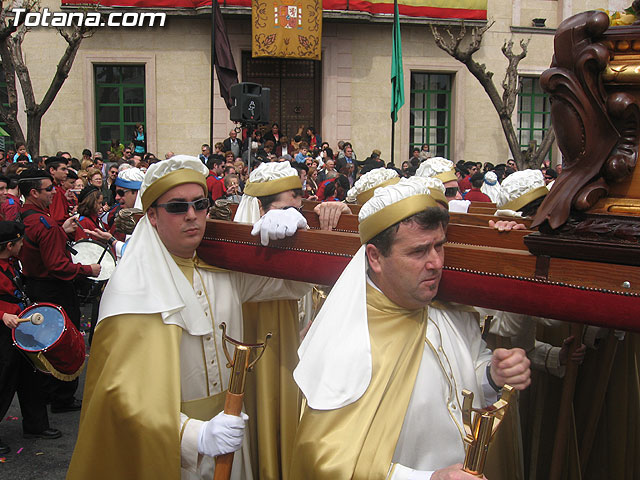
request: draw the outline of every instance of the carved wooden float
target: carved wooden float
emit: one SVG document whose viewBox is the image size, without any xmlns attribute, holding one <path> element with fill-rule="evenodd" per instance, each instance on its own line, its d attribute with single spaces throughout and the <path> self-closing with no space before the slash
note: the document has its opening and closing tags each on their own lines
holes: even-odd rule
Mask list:
<svg viewBox="0 0 640 480">
<path fill-rule="evenodd" d="M 629 330 L 640 331 L 640 324 L 636 312 L 640 311 L 640 270 L 634 267 L 532 255 L 522 241 L 532 231 L 499 232 L 489 227 L 457 223 L 464 220 L 463 214 L 456 214 L 447 231 L 448 242 L 445 246 L 445 267 L 438 295 L 439 299 L 489 308 Z M 274 242 L 268 247 L 261 246 L 258 238 L 250 235 L 251 225 L 219 220 L 208 220 L 205 236 L 198 253 L 204 260 L 213 265 L 236 271 L 329 285 L 333 284 L 360 246 L 356 215 L 346 215 L 341 218 L 336 231 L 330 232 L 316 230 L 302 231 L 290 238 Z M 318 228 L 317 215 L 306 211 L 306 216 L 311 227 Z M 623 287 L 624 282 L 629 282 L 630 288 Z"/>
</svg>

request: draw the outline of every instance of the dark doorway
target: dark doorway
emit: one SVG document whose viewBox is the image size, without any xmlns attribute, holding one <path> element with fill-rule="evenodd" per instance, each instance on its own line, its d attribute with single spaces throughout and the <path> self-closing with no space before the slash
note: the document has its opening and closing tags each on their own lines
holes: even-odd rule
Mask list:
<svg viewBox="0 0 640 480">
<path fill-rule="evenodd" d="M 277 122 L 280 126 L 282 132 L 291 138 L 295 135 L 300 126 L 313 126 L 321 134 L 321 105 L 320 101 L 321 83 L 321 62 L 312 60 L 268 58 L 251 58 L 251 52 L 245 51 L 242 58 L 242 80 L 248 82 L 254 82 L 270 89 L 270 123 Z"/>
</svg>

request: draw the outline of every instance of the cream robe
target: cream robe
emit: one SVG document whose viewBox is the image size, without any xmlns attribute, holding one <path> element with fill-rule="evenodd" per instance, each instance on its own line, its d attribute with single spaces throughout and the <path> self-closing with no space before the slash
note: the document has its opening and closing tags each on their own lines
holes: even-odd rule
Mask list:
<svg viewBox="0 0 640 480">
<path fill-rule="evenodd" d="M 398 474 L 397 478 L 407 478 L 412 472 L 411 468 L 443 467 L 464 460 L 462 441 L 450 412 L 454 412 L 453 390 L 459 393 L 464 387 L 475 392 L 474 406 L 483 406 L 485 398 L 485 370 L 491 355 L 481 339 L 479 327 L 474 316 L 468 312 L 443 310 L 431 307 L 410 312 L 395 305 L 370 283 L 367 287 L 367 311 L 372 357 L 372 379 L 365 393 L 353 403 L 333 410 L 316 410 L 308 407 L 303 415 L 297 435 L 290 477 L 296 480 L 325 479 L 383 479 Z M 425 350 L 425 338 L 444 348 L 439 358 L 447 354 L 451 366 L 446 376 L 435 357 Z M 451 438 L 452 445 L 444 445 L 443 440 L 430 432 L 433 426 Z M 416 450 L 415 438 L 427 438 L 426 447 Z M 423 406 L 422 394 L 427 395 L 428 407 Z M 439 326 L 442 336 L 428 327 Z M 452 398 L 450 411 L 446 404 L 450 393 Z M 449 379 L 457 385 L 450 391 Z M 406 462 L 406 466 L 398 465 L 394 461 Z M 454 418 L 460 419 L 459 409 Z"/>
<path fill-rule="evenodd" d="M 170 410 L 179 403 L 222 393 L 228 386 L 229 373 L 222 349 L 220 322 L 227 323 L 227 335 L 242 340 L 243 332 L 241 306 L 243 302 L 271 299 L 296 299 L 307 293 L 310 285 L 300 283 L 219 270 L 202 263 L 196 258 L 194 268 L 191 260 L 176 259 L 182 271 L 192 283 L 198 301 L 203 307 L 206 316 L 212 319 L 210 331 L 196 337 L 174 325 L 163 324 L 160 314 L 144 315 L 119 315 L 105 319 L 97 326 L 89 364 L 79 435 L 67 479 L 173 479 L 177 477 L 171 470 L 174 463 L 172 446 L 179 438 L 180 450 L 181 477 L 188 480 L 213 478 L 213 459 L 199 454 L 197 448 L 202 421 L 175 411 L 174 421 Z M 243 449 L 235 455 L 232 479 L 252 478 L 251 467 Z"/>
<path fill-rule="evenodd" d="M 457 463 L 462 463 L 465 455 L 461 406 L 463 401 L 462 389 L 474 392 L 474 406 L 485 406 L 496 401 L 497 394 L 486 381 L 486 367 L 492 357 L 481 338 L 477 320 L 473 314 L 459 310 L 446 310 L 430 307 L 424 351 L 413 391 L 393 457 L 393 463 L 410 468 L 405 469 L 395 466 L 392 476 L 393 480 L 409 478 L 410 470 L 431 471 Z"/>
<path fill-rule="evenodd" d="M 227 361 L 223 353 L 221 322 L 225 322 L 227 334 L 236 339 L 243 339 L 242 303 L 281 299 L 298 299 L 309 291 L 310 286 L 306 284 L 232 272 L 213 272 L 198 268 L 199 261 L 197 257 L 193 271 L 192 284 L 197 297 L 205 311 L 205 315 L 212 316 L 213 329 L 211 334 L 200 336 L 193 336 L 183 331 L 180 350 L 181 370 L 181 401 L 183 402 L 223 393 L 228 386 L 230 369 L 226 368 Z M 212 458 L 198 454 L 197 448 L 200 429 L 203 421 L 189 418 L 181 412 L 181 428 L 183 432 L 181 445 L 182 467 L 182 478 L 187 480 L 208 479 L 213 477 L 214 463 Z M 253 479 L 249 454 L 249 441 L 245 439 L 242 449 L 235 454 L 231 479 Z M 183 272 L 190 266 L 180 259 L 175 259 Z"/>
</svg>

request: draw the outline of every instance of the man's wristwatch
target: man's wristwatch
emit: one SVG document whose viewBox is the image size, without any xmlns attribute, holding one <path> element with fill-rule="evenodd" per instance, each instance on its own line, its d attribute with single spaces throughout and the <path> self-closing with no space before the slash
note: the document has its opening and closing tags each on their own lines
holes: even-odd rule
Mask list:
<svg viewBox="0 0 640 480">
<path fill-rule="evenodd" d="M 488 363 L 486 369 L 486 376 L 489 384 L 496 392 L 500 392 L 502 388 L 497 385 L 494 381 L 491 375 L 490 369 L 492 364 Z"/>
</svg>

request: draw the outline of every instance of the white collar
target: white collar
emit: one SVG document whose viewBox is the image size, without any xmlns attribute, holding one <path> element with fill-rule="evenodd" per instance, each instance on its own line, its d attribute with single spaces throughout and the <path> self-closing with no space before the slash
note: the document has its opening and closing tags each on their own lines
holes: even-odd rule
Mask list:
<svg viewBox="0 0 640 480">
<path fill-rule="evenodd" d="M 364 244 L 353 257 L 334 286 L 304 339 L 298 351 L 300 361 L 293 374 L 295 380 L 305 396 L 310 407 L 319 410 L 330 410 L 340 408 L 355 402 L 364 394 L 370 384 L 372 372 L 372 359 L 367 316 L 366 293 L 366 261 L 365 248 Z M 334 354 L 325 356 L 329 347 Z"/>
<path fill-rule="evenodd" d="M 192 335 L 203 335 L 212 332 L 213 328 L 210 318 L 206 316 L 203 307 L 198 301 L 192 286 L 173 259 L 145 214 L 138 223 L 128 243 L 126 253 L 116 268 L 105 289 L 100 306 L 98 322 L 112 316 L 124 314 L 151 314 L 160 313 L 165 324 L 178 325 Z"/>
</svg>

